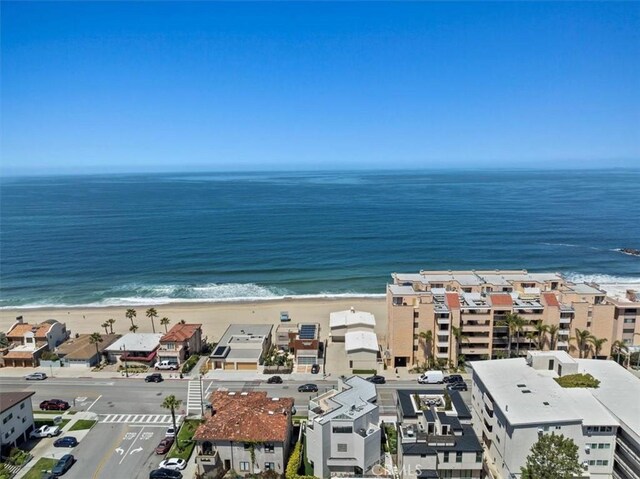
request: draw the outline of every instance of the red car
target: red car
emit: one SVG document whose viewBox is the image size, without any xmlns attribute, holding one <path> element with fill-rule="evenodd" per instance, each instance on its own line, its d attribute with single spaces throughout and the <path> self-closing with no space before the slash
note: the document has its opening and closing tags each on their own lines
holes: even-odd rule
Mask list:
<svg viewBox="0 0 640 479">
<path fill-rule="evenodd" d="M 174 442 L 174 438 L 172 437 L 164 437 L 166 438 L 162 439 L 158 445 L 155 450 L 156 454 L 160 455 L 165 454 L 169 451 Z"/>
<path fill-rule="evenodd" d="M 39 406 L 41 410 L 66 410 L 70 408 L 69 403 L 65 401 L 57 399 L 44 400 L 46 401 L 41 402 Z"/>
</svg>

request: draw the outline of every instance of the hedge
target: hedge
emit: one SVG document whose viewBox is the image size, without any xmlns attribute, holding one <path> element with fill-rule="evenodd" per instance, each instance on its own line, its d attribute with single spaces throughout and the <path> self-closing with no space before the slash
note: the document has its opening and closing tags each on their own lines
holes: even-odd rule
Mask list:
<svg viewBox="0 0 640 479">
<path fill-rule="evenodd" d="M 285 475 L 285 479 L 318 479 L 313 476 L 303 476 L 298 474 L 302 461 L 302 441 L 298 441 L 295 446 L 290 456 L 289 461 L 286 468 Z"/>
<path fill-rule="evenodd" d="M 195 354 L 189 357 L 183 364 L 182 369 L 182 373 L 186 374 L 190 372 L 195 366 L 199 359 L 199 355 Z"/>
<path fill-rule="evenodd" d="M 353 369 L 352 372 L 352 374 L 357 375 L 373 375 L 377 374 L 377 370 L 373 369 Z"/>
<path fill-rule="evenodd" d="M 589 374 L 573 374 L 571 375 L 566 375 L 555 379 L 557 383 L 563 387 L 568 388 L 598 388 L 600 383 L 601 382 Z"/>
</svg>

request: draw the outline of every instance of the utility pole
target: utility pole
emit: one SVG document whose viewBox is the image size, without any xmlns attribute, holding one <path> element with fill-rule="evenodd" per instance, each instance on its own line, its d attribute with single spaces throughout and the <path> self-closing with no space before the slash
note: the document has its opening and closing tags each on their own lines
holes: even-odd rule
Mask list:
<svg viewBox="0 0 640 479">
<path fill-rule="evenodd" d="M 128 367 L 126 357 L 126 351 L 124 345 L 124 343 L 121 347 L 122 353 L 121 357 L 123 358 L 124 362 L 125 371 L 125 375 L 127 378 L 129 377 L 128 372 Z"/>
<path fill-rule="evenodd" d="M 200 397 L 201 413 L 201 417 L 204 418 L 204 412 L 203 385 L 202 375 L 200 372 L 199 376 L 200 388 Z"/>
</svg>

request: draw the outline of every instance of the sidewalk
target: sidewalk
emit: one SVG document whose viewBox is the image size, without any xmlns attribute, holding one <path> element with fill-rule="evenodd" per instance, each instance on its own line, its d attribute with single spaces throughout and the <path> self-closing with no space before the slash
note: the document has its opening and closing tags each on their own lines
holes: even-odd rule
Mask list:
<svg viewBox="0 0 640 479">
<path fill-rule="evenodd" d="M 95 372 L 88 368 L 63 367 L 57 368 L 4 368 L 0 369 L 0 377 L 23 378 L 27 375 L 36 372 L 41 372 L 47 374 L 48 378 L 99 379 L 126 379 L 125 373 L 116 371 L 99 371 Z M 176 380 L 180 380 L 180 371 L 156 371 L 151 367 L 148 372 L 142 373 L 129 373 L 128 377 L 131 379 L 143 379 L 148 375 L 155 372 L 160 372 L 165 380 L 169 379 Z M 197 378 L 199 369 L 194 368 L 189 375 L 186 375 L 181 379 L 188 380 Z M 32 382 L 24 380 L 26 384 Z M 39 381 L 31 381 L 35 384 Z"/>
</svg>

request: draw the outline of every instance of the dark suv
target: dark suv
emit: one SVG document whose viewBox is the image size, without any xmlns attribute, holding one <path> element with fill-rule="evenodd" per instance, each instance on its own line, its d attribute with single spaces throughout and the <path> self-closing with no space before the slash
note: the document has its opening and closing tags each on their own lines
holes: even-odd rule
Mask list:
<svg viewBox="0 0 640 479">
<path fill-rule="evenodd" d="M 444 378 L 443 381 L 445 383 L 455 383 L 464 382 L 464 381 L 461 375 L 457 374 L 453 374 Z"/>
<path fill-rule="evenodd" d="M 298 392 L 318 392 L 318 386 L 314 384 L 305 384 L 298 387 Z"/>
<path fill-rule="evenodd" d="M 377 384 L 384 384 L 386 383 L 386 379 L 382 376 L 378 375 L 376 375 L 366 378 L 366 380 L 372 383 Z"/>
<path fill-rule="evenodd" d="M 179 471 L 163 468 L 160 469 L 152 470 L 149 475 L 149 479 L 182 479 L 183 475 Z"/>
<path fill-rule="evenodd" d="M 271 376 L 267 381 L 268 384 L 282 384 L 283 381 L 281 377 L 279 376 Z"/>
<path fill-rule="evenodd" d="M 70 406 L 68 402 L 58 399 L 52 399 L 46 400 L 41 402 L 39 406 L 41 410 L 66 410 L 70 408 Z"/>
<path fill-rule="evenodd" d="M 154 382 L 159 383 L 157 382 L 162 382 L 163 380 L 162 374 L 158 373 L 154 373 L 145 377 L 145 382 Z"/>
<path fill-rule="evenodd" d="M 320 370 L 320 366 L 317 364 L 313 364 L 311 368 L 311 373 L 314 374 L 318 374 Z"/>
<path fill-rule="evenodd" d="M 60 458 L 50 473 L 55 477 L 57 477 L 65 474 L 71 467 L 74 464 L 75 460 L 74 456 L 70 454 L 66 454 Z"/>
</svg>

